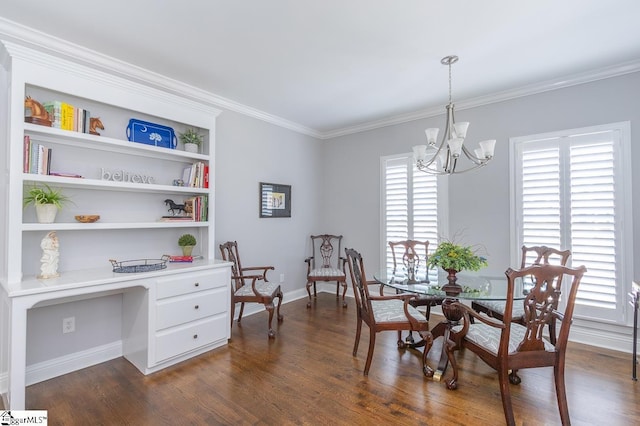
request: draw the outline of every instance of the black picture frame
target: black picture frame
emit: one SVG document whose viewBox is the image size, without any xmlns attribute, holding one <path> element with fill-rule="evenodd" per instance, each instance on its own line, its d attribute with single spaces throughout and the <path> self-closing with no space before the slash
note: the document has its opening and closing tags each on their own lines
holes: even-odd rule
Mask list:
<svg viewBox="0 0 640 426">
<path fill-rule="evenodd" d="M 272 218 L 291 217 L 291 186 L 289 185 L 278 184 L 263 182 L 259 182 L 259 218 Z"/>
</svg>

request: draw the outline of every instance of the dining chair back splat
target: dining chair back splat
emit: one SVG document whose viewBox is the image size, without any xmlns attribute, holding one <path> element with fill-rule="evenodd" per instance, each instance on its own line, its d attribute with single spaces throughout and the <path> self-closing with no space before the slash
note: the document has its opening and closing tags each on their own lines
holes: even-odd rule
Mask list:
<svg viewBox="0 0 640 426">
<path fill-rule="evenodd" d="M 429 241 L 406 240 L 388 242 L 391 251 L 393 263 L 393 274 L 406 273 L 409 281 L 412 277 L 420 269 L 424 270 L 425 276 L 427 273 L 427 268 Z M 430 317 L 431 307 L 443 304 L 444 297 L 435 295 L 420 295 L 418 298 L 410 302 L 414 307 L 420 306 L 425 308 L 425 316 L 429 321 Z M 414 340 L 411 332 L 406 339 L 406 341 L 413 344 Z M 401 332 L 399 331 L 399 339 L 401 339 Z M 410 271 L 413 267 L 414 271 Z"/>
<path fill-rule="evenodd" d="M 522 246 L 521 260 L 520 269 L 533 265 L 551 263 L 566 266 L 571 255 L 571 250 L 560 250 L 542 245 L 544 246 Z M 502 320 L 504 315 L 505 301 L 473 301 L 472 308 L 478 312 L 483 312 L 492 317 Z M 512 321 L 523 324 L 524 305 L 516 302 L 512 314 Z M 549 323 L 549 335 L 551 343 L 555 343 L 556 337 L 556 323 L 553 321 Z M 561 291 L 562 278 L 560 278 L 556 284 Z M 553 309 L 557 309 L 556 305 Z"/>
<path fill-rule="evenodd" d="M 342 301 L 343 307 L 347 307 L 346 298 L 346 290 L 347 290 L 345 265 L 346 260 L 341 255 L 342 235 L 321 234 L 319 235 L 311 235 L 312 250 L 312 254 L 305 259 L 307 266 L 307 279 L 306 288 L 309 299 L 307 304 L 307 308 L 311 307 L 312 302 L 317 296 L 316 282 L 336 282 L 336 297 L 339 298 L 339 292 L 341 285 L 343 290 L 342 295 Z M 313 300 L 311 294 L 311 287 L 313 287 Z"/>
<path fill-rule="evenodd" d="M 578 287 L 586 270 L 584 266 L 575 269 L 557 265 L 539 264 L 516 270 L 509 269 L 504 273 L 507 277 L 507 297 L 503 320 L 500 321 L 480 314 L 460 302 L 454 304 L 464 312 L 463 323 L 452 328 L 452 337 L 447 343 L 446 351 L 453 368 L 453 377 L 446 382 L 449 389 L 457 389 L 458 371 L 454 351 L 462 347 L 475 353 L 486 363 L 498 372 L 500 389 L 505 418 L 508 425 L 515 425 L 514 414 L 512 406 L 509 381 L 513 383 L 509 371 L 518 369 L 553 366 L 557 400 L 562 424 L 570 425 L 564 375 L 566 350 Z M 522 324 L 512 322 L 513 296 L 514 281 L 531 276 L 535 285 L 524 300 L 524 312 Z M 571 278 L 571 283 L 567 293 L 562 296 L 566 298 L 566 308 L 563 314 L 556 309 L 560 293 L 558 282 L 564 276 Z M 561 322 L 559 334 L 554 345 L 542 335 L 544 327 L 548 326 L 552 319 Z M 469 322 L 471 317 L 475 319 L 474 323 Z"/>
<path fill-rule="evenodd" d="M 396 331 L 406 330 L 418 332 L 424 341 L 425 346 L 422 358 L 422 371 L 427 377 L 432 377 L 434 372 L 427 364 L 427 355 L 433 343 L 433 338 L 429 329 L 428 320 L 413 306 L 409 302 L 417 297 L 416 295 L 408 294 L 403 294 L 384 296 L 372 295 L 368 288 L 372 285 L 381 285 L 375 281 L 367 281 L 365 273 L 363 258 L 356 250 L 346 249 L 345 251 L 357 307 L 357 322 L 356 334 L 353 351 L 353 357 L 357 355 L 363 321 L 369 328 L 369 346 L 363 374 L 368 375 L 374 351 L 376 336 L 378 332 L 391 330 Z M 399 348 L 406 348 L 405 344 L 399 339 L 398 344 Z"/>
<path fill-rule="evenodd" d="M 240 303 L 240 310 L 237 321 L 240 326 L 245 303 L 259 303 L 264 305 L 269 314 L 268 323 L 268 334 L 269 338 L 275 338 L 275 333 L 272 327 L 272 322 L 274 311 L 274 299 L 278 297 L 277 314 L 277 321 L 282 323 L 283 317 L 280 313 L 280 308 L 282 303 L 283 295 L 279 284 L 272 283 L 267 280 L 267 271 L 274 270 L 274 266 L 262 266 L 242 267 L 238 250 L 238 245 L 236 241 L 229 241 L 219 245 L 219 247 L 223 260 L 232 262 L 231 293 L 231 327 L 233 324 L 236 303 Z"/>
</svg>

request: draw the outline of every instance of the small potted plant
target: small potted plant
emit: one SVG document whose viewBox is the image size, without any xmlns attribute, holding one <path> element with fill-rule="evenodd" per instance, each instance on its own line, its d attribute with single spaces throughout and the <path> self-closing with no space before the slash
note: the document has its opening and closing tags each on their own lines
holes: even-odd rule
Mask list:
<svg viewBox="0 0 640 426">
<path fill-rule="evenodd" d="M 427 265 L 429 268 L 440 267 L 448 272 L 448 284 L 442 287 L 448 295 L 452 294 L 460 294 L 461 288 L 456 282 L 457 279 L 456 274 L 463 270 L 477 271 L 488 265 L 487 260 L 483 257 L 477 255 L 471 246 L 462 246 L 449 241 L 442 241 L 438 246 L 434 253 L 428 258 Z"/>
<path fill-rule="evenodd" d="M 178 244 L 182 249 L 184 256 L 191 256 L 193 248 L 197 243 L 196 238 L 191 234 L 185 234 L 180 236 L 178 240 Z"/>
<path fill-rule="evenodd" d="M 53 223 L 55 219 L 58 210 L 62 208 L 65 203 L 69 202 L 69 198 L 62 193 L 61 190 L 52 188 L 46 184 L 42 186 L 35 186 L 27 192 L 23 199 L 23 206 L 25 207 L 31 204 L 35 204 L 37 218 L 39 223 Z"/>
<path fill-rule="evenodd" d="M 180 134 L 180 140 L 184 145 L 185 151 L 189 152 L 193 152 L 198 153 L 199 147 L 203 141 L 203 135 L 199 134 L 195 128 L 188 128 L 185 132 Z"/>
</svg>

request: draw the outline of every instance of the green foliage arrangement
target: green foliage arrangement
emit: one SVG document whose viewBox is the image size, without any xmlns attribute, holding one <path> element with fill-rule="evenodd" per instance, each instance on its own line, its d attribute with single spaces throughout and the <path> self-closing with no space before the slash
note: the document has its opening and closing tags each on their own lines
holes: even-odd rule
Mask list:
<svg viewBox="0 0 640 426">
<path fill-rule="evenodd" d="M 196 238 L 191 234 L 183 234 L 178 240 L 178 245 L 182 247 L 185 246 L 195 246 L 196 244 Z"/>
<path fill-rule="evenodd" d="M 68 197 L 62 194 L 61 190 L 52 188 L 46 184 L 42 186 L 35 186 L 29 190 L 23 199 L 23 206 L 25 207 L 31 204 L 54 204 L 58 209 L 62 208 L 64 204 L 70 201 Z"/>
<path fill-rule="evenodd" d="M 452 269 L 458 271 L 468 270 L 477 271 L 482 268 L 488 266 L 487 260 L 483 257 L 477 255 L 473 250 L 471 246 L 461 246 L 448 241 L 444 241 L 439 244 L 437 250 L 428 258 L 427 265 L 429 268 L 440 267 L 446 270 Z"/>
<path fill-rule="evenodd" d="M 200 146 L 203 141 L 203 135 L 199 134 L 197 130 L 193 128 L 189 128 L 183 133 L 179 135 L 181 142 L 185 144 L 190 143 Z"/>
</svg>

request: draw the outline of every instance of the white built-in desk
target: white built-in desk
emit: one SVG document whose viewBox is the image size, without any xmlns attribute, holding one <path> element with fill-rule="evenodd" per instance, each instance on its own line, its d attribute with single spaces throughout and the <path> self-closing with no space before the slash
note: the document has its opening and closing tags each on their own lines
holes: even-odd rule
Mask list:
<svg viewBox="0 0 640 426">
<path fill-rule="evenodd" d="M 113 273 L 109 267 L 63 273 L 59 278 L 43 280 L 28 278 L 15 285 L 2 284 L 1 295 L 0 364 L 2 368 L 0 379 L 5 409 L 25 410 L 27 319 L 27 311 L 35 307 L 115 293 L 123 293 L 122 321 L 123 325 L 122 338 L 123 356 L 146 375 L 225 344 L 230 337 L 230 320 L 229 316 L 230 298 L 230 263 L 217 260 L 206 260 L 189 263 L 169 263 L 166 269 L 140 273 Z"/>
</svg>

